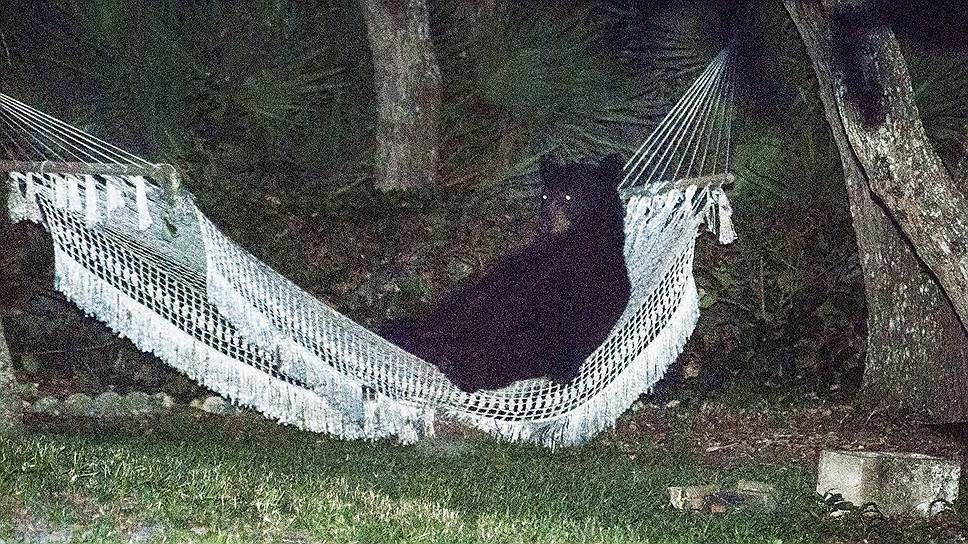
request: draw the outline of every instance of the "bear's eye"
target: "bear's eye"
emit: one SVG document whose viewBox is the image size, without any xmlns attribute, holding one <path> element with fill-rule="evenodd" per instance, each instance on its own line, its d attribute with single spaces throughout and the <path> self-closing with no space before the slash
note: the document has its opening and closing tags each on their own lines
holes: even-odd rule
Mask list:
<svg viewBox="0 0 968 544">
<path fill-rule="evenodd" d="M 568 201 L 572 200 L 572 196 L 566 194 L 565 197 L 566 200 Z"/>
<path fill-rule="evenodd" d="M 548 199 L 548 195 L 546 194 L 542 194 L 541 197 L 543 200 L 547 200 Z"/>
</svg>

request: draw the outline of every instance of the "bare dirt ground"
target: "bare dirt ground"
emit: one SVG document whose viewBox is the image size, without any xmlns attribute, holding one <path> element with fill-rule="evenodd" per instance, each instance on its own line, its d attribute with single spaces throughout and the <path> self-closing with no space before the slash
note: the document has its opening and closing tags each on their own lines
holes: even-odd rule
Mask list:
<svg viewBox="0 0 968 544">
<path fill-rule="evenodd" d="M 960 461 L 965 451 L 961 430 L 957 428 L 925 425 L 912 420 L 893 417 L 878 413 L 860 413 L 851 405 L 825 404 L 785 409 L 765 408 L 737 408 L 706 402 L 696 410 L 676 407 L 640 403 L 633 407 L 634 413 L 624 418 L 613 432 L 622 442 L 630 444 L 650 439 L 661 444 L 684 446 L 710 464 L 721 465 L 749 462 L 783 465 L 798 465 L 815 471 L 820 454 L 824 449 L 896 451 L 915 452 Z"/>
</svg>

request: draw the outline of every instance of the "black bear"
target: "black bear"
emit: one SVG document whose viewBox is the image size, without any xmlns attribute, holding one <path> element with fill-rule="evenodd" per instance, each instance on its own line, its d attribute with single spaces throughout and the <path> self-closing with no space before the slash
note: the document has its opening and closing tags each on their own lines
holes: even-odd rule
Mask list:
<svg viewBox="0 0 968 544">
<path fill-rule="evenodd" d="M 533 244 L 503 258 L 484 275 L 471 280 L 447 296 L 428 315 L 420 319 L 405 318 L 388 322 L 380 329 L 383 336 L 408 351 L 436 365 L 454 383 L 464 391 L 499 388 L 521 379 L 546 377 L 563 384 L 576 377 L 581 363 L 605 338 L 626 306 L 631 292 L 624 256 L 624 208 L 617 187 L 622 175 L 622 160 L 615 154 L 598 164 L 582 163 L 559 165 L 542 158 L 539 168 L 542 185 L 539 232 Z"/>
</svg>

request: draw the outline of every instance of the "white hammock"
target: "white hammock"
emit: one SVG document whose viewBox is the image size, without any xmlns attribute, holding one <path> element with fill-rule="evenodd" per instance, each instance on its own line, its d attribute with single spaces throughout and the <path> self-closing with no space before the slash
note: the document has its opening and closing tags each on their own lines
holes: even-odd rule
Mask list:
<svg viewBox="0 0 968 544">
<path fill-rule="evenodd" d="M 432 365 L 404 351 L 304 292 L 231 241 L 196 208 L 171 167 L 154 165 L 0 93 L 0 119 L 10 142 L 6 151 L 15 161 L 0 164 L 0 170 L 10 171 L 10 213 L 13 221 L 30 220 L 44 225 L 54 241 L 55 287 L 81 308 L 145 350 L 217 393 L 284 423 L 348 438 L 396 437 L 408 443 L 433 430 L 434 416 L 445 413 L 500 437 L 555 446 L 580 444 L 612 424 L 640 394 L 649 391 L 679 354 L 698 318 L 698 299 L 692 272 L 694 242 L 701 226 L 718 227 L 721 242 L 731 242 L 730 209 L 722 188 L 727 179 L 725 163 L 718 159 L 723 141 L 728 151 L 729 53 L 718 56 L 629 163 L 628 186 L 646 174 L 670 181 L 626 189 L 626 260 L 632 287 L 630 303 L 603 344 L 587 358 L 573 382 L 563 385 L 540 379 L 522 381 L 497 391 L 462 392 Z"/>
</svg>

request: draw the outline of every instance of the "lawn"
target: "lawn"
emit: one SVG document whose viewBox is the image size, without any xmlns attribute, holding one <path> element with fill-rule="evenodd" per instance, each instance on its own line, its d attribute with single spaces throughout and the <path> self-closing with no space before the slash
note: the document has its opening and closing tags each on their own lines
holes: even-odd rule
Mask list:
<svg viewBox="0 0 968 544">
<path fill-rule="evenodd" d="M 151 541 L 249 542 L 255 540 L 292 542 L 811 542 L 810 477 L 802 470 L 748 467 L 725 471 L 709 470 L 685 453 L 644 448 L 634 453 L 621 453 L 610 447 L 596 446 L 552 452 L 528 446 L 501 444 L 485 439 L 439 440 L 408 447 L 385 443 L 344 442 L 252 421 L 238 427 L 212 419 L 186 418 L 146 435 L 124 432 L 37 434 L 20 443 L 0 446 L 0 535 L 14 539 L 49 533 L 82 542 Z M 741 477 L 765 478 L 779 486 L 785 499 L 778 514 L 685 515 L 667 506 L 666 486 L 716 481 L 729 482 Z"/>
<path fill-rule="evenodd" d="M 524 445 L 504 444 L 485 438 L 433 439 L 411 446 L 334 440 L 250 418 L 223 420 L 198 414 L 179 414 L 169 420 L 135 428 L 49 427 L 19 443 L 0 444 L 0 542 L 451 542 L 776 543 L 817 542 L 950 542 L 936 524 L 900 524 L 854 515 L 832 520 L 812 492 L 814 479 L 808 467 L 756 464 L 713 465 L 688 450 L 645 443 L 619 447 L 607 437 L 583 448 L 552 451 Z M 781 507 L 774 513 L 686 514 L 668 506 L 667 486 L 716 483 L 728 485 L 740 478 L 765 480 L 777 486 Z"/>
</svg>

